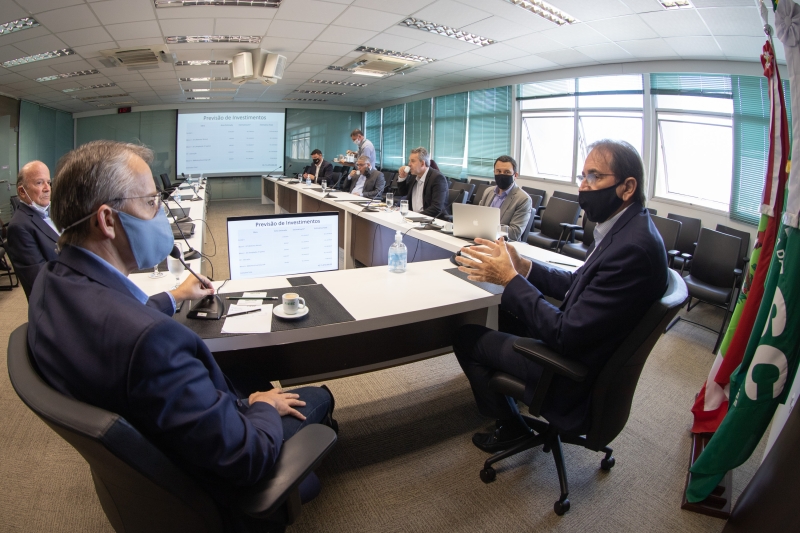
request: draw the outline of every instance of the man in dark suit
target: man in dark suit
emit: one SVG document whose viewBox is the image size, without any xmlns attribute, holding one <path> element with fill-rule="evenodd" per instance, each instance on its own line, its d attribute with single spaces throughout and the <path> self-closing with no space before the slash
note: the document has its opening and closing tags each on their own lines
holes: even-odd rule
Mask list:
<svg viewBox="0 0 800 533">
<path fill-rule="evenodd" d="M 357 170 L 352 170 L 348 178 L 349 182 L 346 189 L 349 193 L 371 199 L 381 194 L 385 186 L 385 178 L 382 172 L 372 168 L 367 156 L 360 156 L 356 163 Z"/>
<path fill-rule="evenodd" d="M 333 166 L 329 161 L 324 160 L 322 152 L 318 149 L 314 149 L 312 152 L 312 164 L 306 167 L 303 172 L 303 179 L 310 179 L 315 183 L 321 183 L 321 180 L 327 180 L 328 185 L 332 185 L 331 180 L 333 170 Z"/>
<path fill-rule="evenodd" d="M 51 184 L 49 168 L 41 161 L 32 161 L 23 166 L 18 175 L 17 182 L 17 191 L 20 201 L 19 206 L 8 225 L 8 247 L 7 251 L 27 297 L 29 297 L 35 280 L 40 270 L 45 263 L 57 257 L 56 244 L 59 234 L 49 215 Z"/>
<path fill-rule="evenodd" d="M 470 280 L 485 281 L 505 286 L 500 307 L 517 318 L 525 335 L 539 339 L 558 352 L 588 366 L 590 375 L 580 384 L 556 375 L 550 388 L 553 392 L 543 406 L 543 416 L 565 430 L 586 431 L 589 402 L 589 389 L 600 370 L 653 302 L 661 297 L 667 286 L 667 261 L 663 243 L 644 206 L 642 161 L 634 148 L 625 142 L 601 141 L 593 146 L 584 166 L 579 193 L 579 202 L 589 220 L 597 223 L 594 244 L 584 265 L 572 273 L 521 258 L 514 249 L 501 240 L 493 242 L 480 239 L 480 247 L 470 249 L 470 255 L 481 251 L 480 263 L 459 256 L 460 270 L 469 273 Z M 527 436 L 530 430 L 519 423 L 518 412 L 502 395 L 489 391 L 488 382 L 494 371 L 501 371 L 526 380 L 525 402 L 530 402 L 542 368 L 512 349 L 517 336 L 477 326 L 463 326 L 454 342 L 455 353 L 470 382 L 480 412 L 497 420 L 491 431 L 474 434 L 473 443 L 481 449 L 492 452 L 508 448 Z M 563 303 L 557 308 L 545 299 L 545 295 L 559 300 Z"/>
<path fill-rule="evenodd" d="M 444 176 L 438 171 L 430 168 L 430 156 L 425 148 L 419 147 L 411 151 L 408 166 L 410 173 L 406 171 L 406 167 L 402 167 L 398 173 L 398 186 L 397 197 L 407 197 L 409 204 L 409 209 L 430 217 L 437 217 L 445 212 L 448 193 L 448 183 Z"/>
<path fill-rule="evenodd" d="M 259 392 L 239 391 L 222 372 L 203 341 L 192 331 L 171 318 L 177 301 L 196 300 L 215 291 L 204 277 L 202 286 L 192 275 L 177 289 L 148 298 L 127 276 L 134 270 L 151 267 L 165 258 L 173 246 L 173 237 L 147 163 L 153 152 L 142 146 L 111 141 L 93 141 L 69 153 L 60 161 L 53 193 L 53 219 L 63 231 L 60 241 L 62 253 L 42 269 L 30 296 L 28 344 L 42 376 L 57 390 L 78 400 L 118 413 L 202 482 L 214 496 L 230 492 L 232 486 L 254 484 L 272 468 L 284 442 L 304 425 L 324 421 L 335 427 L 330 417 L 334 400 L 326 388 L 309 387 L 288 392 L 272 388 Z M 306 500 L 318 492 L 318 480 L 311 475 L 300 488 Z"/>
</svg>

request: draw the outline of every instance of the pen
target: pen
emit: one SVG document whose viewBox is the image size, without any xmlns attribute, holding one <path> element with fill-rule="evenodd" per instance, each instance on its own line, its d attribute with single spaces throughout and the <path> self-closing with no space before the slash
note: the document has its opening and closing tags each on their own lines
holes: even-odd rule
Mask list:
<svg viewBox="0 0 800 533">
<path fill-rule="evenodd" d="M 276 297 L 226 297 L 227 300 L 277 300 L 280 298 Z"/>
<path fill-rule="evenodd" d="M 549 261 L 549 260 L 546 262 L 553 264 L 564 266 L 573 267 L 578 267 L 578 265 L 565 263 L 558 262 L 554 261 Z"/>
<path fill-rule="evenodd" d="M 243 312 L 232 314 L 226 314 L 221 316 L 221 318 L 232 317 L 258 312 L 260 312 L 263 310 L 260 308 L 256 309 L 254 309 Z"/>
</svg>

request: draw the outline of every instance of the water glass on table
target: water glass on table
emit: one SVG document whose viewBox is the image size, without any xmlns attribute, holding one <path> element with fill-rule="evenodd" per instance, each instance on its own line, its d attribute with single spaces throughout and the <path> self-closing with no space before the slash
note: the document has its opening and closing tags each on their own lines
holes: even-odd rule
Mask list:
<svg viewBox="0 0 800 533">
<path fill-rule="evenodd" d="M 170 289 L 171 290 L 177 289 L 180 284 L 180 278 L 183 273 L 185 269 L 182 261 L 183 257 L 183 251 L 181 243 L 176 243 L 176 245 L 179 249 L 181 258 L 177 259 L 170 256 L 167 257 L 167 263 L 168 269 L 171 274 L 175 276 L 176 280 L 175 286 Z"/>
<path fill-rule="evenodd" d="M 503 238 L 504 240 L 508 241 L 509 226 L 507 225 L 499 225 L 498 228 L 497 233 L 497 237 L 498 239 Z"/>
<path fill-rule="evenodd" d="M 325 195 L 327 191 L 327 180 L 322 179 L 321 184 L 323 195 Z"/>
<path fill-rule="evenodd" d="M 400 203 L 400 214 L 404 217 L 408 214 L 409 208 L 408 204 L 408 200 L 401 200 Z"/>
<path fill-rule="evenodd" d="M 386 193 L 385 198 L 385 202 L 388 209 L 391 210 L 393 206 L 393 193 Z"/>
</svg>

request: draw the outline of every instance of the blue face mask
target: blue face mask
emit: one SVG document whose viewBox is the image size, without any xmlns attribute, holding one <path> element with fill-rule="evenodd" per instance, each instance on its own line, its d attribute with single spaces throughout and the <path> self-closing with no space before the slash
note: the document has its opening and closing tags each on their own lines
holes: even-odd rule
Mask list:
<svg viewBox="0 0 800 533">
<path fill-rule="evenodd" d="M 151 268 L 163 261 L 170 253 L 174 245 L 174 237 L 168 219 L 160 211 L 153 219 L 145 220 L 117 210 L 122 226 L 128 238 L 138 269 L 142 270 Z"/>
</svg>

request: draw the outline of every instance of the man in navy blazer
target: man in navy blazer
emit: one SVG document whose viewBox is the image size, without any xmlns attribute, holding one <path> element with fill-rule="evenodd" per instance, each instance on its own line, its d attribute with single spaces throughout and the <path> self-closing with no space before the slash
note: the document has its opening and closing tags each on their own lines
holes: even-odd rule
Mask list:
<svg viewBox="0 0 800 533">
<path fill-rule="evenodd" d="M 314 149 L 311 154 L 312 158 L 312 164 L 305 167 L 303 174 L 303 179 L 310 179 L 315 183 L 319 184 L 323 180 L 327 180 L 329 186 L 333 185 L 331 181 L 333 170 L 333 165 L 323 158 L 322 152 L 318 149 Z"/>
<path fill-rule="evenodd" d="M 428 152 L 423 146 L 411 150 L 408 164 L 409 172 L 406 172 L 406 167 L 401 167 L 398 173 L 397 190 L 396 197 L 406 197 L 410 210 L 435 218 L 445 213 L 448 194 L 448 184 L 446 178 L 438 171 L 430 167 L 430 157 Z"/>
<path fill-rule="evenodd" d="M 617 141 L 601 141 L 593 146 L 584 166 L 579 193 L 579 200 L 589 220 L 598 222 L 594 244 L 584 265 L 574 272 L 551 268 L 541 263 L 521 258 L 514 249 L 503 242 L 480 241 L 482 247 L 469 249 L 489 254 L 480 256 L 480 263 L 459 256 L 460 270 L 469 273 L 472 280 L 489 282 L 505 286 L 500 307 L 517 318 L 525 335 L 539 339 L 558 352 L 589 367 L 589 375 L 582 384 L 556 375 L 550 388 L 551 393 L 542 408 L 543 417 L 566 431 L 585 431 L 589 410 L 589 389 L 603 366 L 653 302 L 662 296 L 667 286 L 667 261 L 664 245 L 644 206 L 643 167 L 638 154 L 629 144 Z M 491 431 L 473 435 L 473 444 L 489 452 L 506 449 L 527 436 L 530 429 L 520 427 L 518 415 L 503 396 L 488 390 L 488 381 L 496 370 L 526 380 L 525 402 L 530 403 L 542 368 L 512 349 L 518 336 L 477 326 L 463 326 L 454 343 L 455 354 L 470 382 L 480 412 L 497 420 Z M 545 295 L 563 301 L 559 308 L 548 302 Z"/>
<path fill-rule="evenodd" d="M 8 224 L 8 242 L 7 251 L 25 293 L 29 297 L 34 282 L 40 270 L 45 263 L 57 257 L 56 246 L 59 234 L 49 215 L 51 187 L 50 173 L 48 167 L 40 161 L 32 161 L 23 166 L 18 175 L 17 182 L 17 194 L 20 201 L 19 206 Z"/>
<path fill-rule="evenodd" d="M 94 141 L 71 151 L 60 162 L 53 194 L 53 219 L 62 230 L 60 257 L 44 266 L 34 286 L 29 305 L 28 343 L 41 375 L 57 390 L 76 399 L 120 414 L 179 464 L 198 477 L 213 495 L 221 496 L 232 486 L 253 485 L 273 467 L 284 441 L 306 424 L 324 421 L 332 425 L 333 398 L 326 388 L 308 387 L 287 393 L 277 388 L 260 392 L 241 391 L 223 374 L 201 337 L 171 318 L 176 303 L 215 292 L 205 277 L 202 284 L 191 276 L 175 290 L 148 298 L 127 276 L 134 270 L 161 262 L 173 245 L 171 232 L 147 163 L 153 153 L 145 147 L 111 141 Z M 306 501 L 318 492 L 318 480 L 311 475 L 301 487 L 301 495 Z"/>
</svg>

